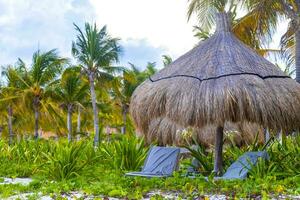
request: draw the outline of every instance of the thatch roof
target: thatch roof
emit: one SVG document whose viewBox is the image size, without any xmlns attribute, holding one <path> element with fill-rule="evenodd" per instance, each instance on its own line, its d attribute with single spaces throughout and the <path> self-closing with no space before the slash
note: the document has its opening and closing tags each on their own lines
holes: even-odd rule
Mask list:
<svg viewBox="0 0 300 200">
<path fill-rule="evenodd" d="M 156 118 L 167 118 L 184 127 L 203 127 L 207 125 L 223 126 L 226 121 L 234 122 L 247 122 L 259 124 L 266 128 L 277 130 L 281 129 L 286 130 L 299 129 L 300 125 L 300 85 L 294 80 L 284 74 L 280 69 L 248 47 L 236 38 L 231 32 L 227 14 L 223 13 L 219 13 L 217 19 L 217 29 L 212 37 L 204 41 L 197 46 L 151 77 L 140 85 L 135 91 L 131 100 L 131 114 L 138 129 L 143 130 L 147 129 L 151 121 Z"/>
<path fill-rule="evenodd" d="M 187 144 L 191 142 L 192 138 L 196 139 L 197 142 L 207 147 L 213 146 L 215 143 L 215 138 L 214 134 L 216 131 L 217 127 L 212 125 L 208 125 L 200 129 L 194 128 L 185 128 L 171 121 L 166 118 L 159 118 L 151 121 L 149 125 L 148 130 L 140 133 L 145 137 L 147 143 L 157 142 L 161 145 L 174 145 L 179 146 Z M 258 142 L 263 143 L 264 141 L 264 131 L 262 127 L 256 124 L 248 123 L 234 123 L 226 122 L 224 126 L 224 131 L 226 136 L 225 143 L 229 143 L 234 142 L 238 146 L 245 144 L 252 144 L 254 141 L 257 134 L 258 134 Z M 187 133 L 186 129 L 192 135 L 187 136 L 183 133 Z"/>
</svg>

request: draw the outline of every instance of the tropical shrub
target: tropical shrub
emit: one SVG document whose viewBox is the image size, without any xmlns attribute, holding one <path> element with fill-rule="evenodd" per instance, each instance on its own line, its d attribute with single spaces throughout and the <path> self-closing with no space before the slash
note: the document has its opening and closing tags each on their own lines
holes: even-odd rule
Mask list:
<svg viewBox="0 0 300 200">
<path fill-rule="evenodd" d="M 87 144 L 83 142 L 69 143 L 64 142 L 62 143 L 57 143 L 52 145 L 49 152 L 43 152 L 43 156 L 45 157 L 45 163 L 42 170 L 43 174 L 48 177 L 54 180 L 61 181 L 66 180 L 73 179 L 80 176 L 87 175 L 91 175 L 93 167 L 93 163 L 97 158 L 95 155 L 93 148 L 90 143 Z"/>
<path fill-rule="evenodd" d="M 259 160 L 257 164 L 250 169 L 250 174 L 252 178 L 264 178 L 268 176 L 274 176 L 278 179 L 283 179 L 287 177 L 300 177 L 300 136 L 294 137 L 288 136 L 283 143 L 276 139 L 273 143 L 271 143 L 267 150 L 269 156 L 269 160 Z"/>
<path fill-rule="evenodd" d="M 40 170 L 40 165 L 43 161 L 43 158 L 41 156 L 41 152 L 46 152 L 49 150 L 50 146 L 49 142 L 42 140 L 38 142 L 32 141 L 27 141 L 23 140 L 13 145 L 7 145 L 4 141 L 0 142 L 0 153 L 1 151 L 0 158 L 1 165 L 0 172 L 0 176 L 19 177 L 27 177 L 36 174 Z"/>
<path fill-rule="evenodd" d="M 100 150 L 102 153 L 103 158 L 103 162 L 113 169 L 124 171 L 131 170 L 139 170 L 143 163 L 148 151 L 148 147 L 145 147 L 144 140 L 131 136 L 125 136 L 118 139 L 120 140 L 115 140 L 111 142 L 104 143 L 100 146 Z"/>
</svg>

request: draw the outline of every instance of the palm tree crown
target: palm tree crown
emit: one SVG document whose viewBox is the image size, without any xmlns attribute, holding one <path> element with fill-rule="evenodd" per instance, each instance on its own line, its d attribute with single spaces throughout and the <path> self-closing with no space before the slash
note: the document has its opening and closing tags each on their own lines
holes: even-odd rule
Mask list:
<svg viewBox="0 0 300 200">
<path fill-rule="evenodd" d="M 33 108 L 35 115 L 35 123 L 34 134 L 36 138 L 38 138 L 39 122 L 39 115 L 41 106 L 45 108 L 44 102 L 42 101 L 44 97 L 45 89 L 54 82 L 57 77 L 61 71 L 63 67 L 67 62 L 67 59 L 60 57 L 55 49 L 43 53 L 39 50 L 34 53 L 32 59 L 32 64 L 29 70 L 26 67 L 25 63 L 20 58 L 18 64 L 20 68 L 24 69 L 22 76 L 18 76 L 19 81 L 23 83 L 24 87 L 22 92 L 22 96 L 26 104 Z"/>
<path fill-rule="evenodd" d="M 85 33 L 83 33 L 79 27 L 74 23 L 75 28 L 78 33 L 76 41 L 72 43 L 72 53 L 75 58 L 81 63 L 86 73 L 99 73 L 99 70 L 109 70 L 110 65 L 114 62 L 119 62 L 119 55 L 121 51 L 121 47 L 118 44 L 119 38 L 113 38 L 108 34 L 106 25 L 99 30 L 97 28 L 96 24 L 92 25 L 86 22 L 85 27 Z"/>
</svg>

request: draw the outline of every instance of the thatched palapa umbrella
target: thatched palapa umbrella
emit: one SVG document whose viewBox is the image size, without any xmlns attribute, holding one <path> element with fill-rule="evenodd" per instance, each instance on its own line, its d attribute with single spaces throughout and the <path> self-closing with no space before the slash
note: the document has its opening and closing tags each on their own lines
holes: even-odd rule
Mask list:
<svg viewBox="0 0 300 200">
<path fill-rule="evenodd" d="M 220 173 L 222 166 L 222 150 L 223 128 L 225 122 L 247 122 L 256 123 L 270 129 L 287 131 L 300 128 L 300 85 L 295 81 L 285 74 L 277 67 L 262 57 L 258 55 L 251 49 L 245 45 L 234 36 L 231 31 L 231 24 L 227 13 L 218 13 L 216 22 L 217 26 L 214 35 L 197 46 L 151 77 L 140 85 L 135 91 L 132 97 L 131 104 L 131 114 L 138 129 L 143 131 L 148 126 L 152 119 L 166 117 L 172 121 L 185 127 L 196 127 L 200 128 L 210 124 L 218 127 L 215 134 L 215 165 L 214 169 L 215 173 Z"/>
<path fill-rule="evenodd" d="M 168 145 L 174 145 L 179 146 L 186 145 L 192 142 L 193 137 L 197 143 L 201 144 L 206 147 L 209 147 L 215 144 L 215 139 L 214 134 L 217 128 L 216 126 L 210 125 L 200 128 L 187 127 L 183 127 L 166 118 L 156 118 L 158 119 L 153 119 L 149 125 L 148 129 L 137 133 L 144 136 L 147 143 L 158 142 L 158 144 L 163 146 Z M 256 140 L 260 143 L 264 143 L 264 131 L 262 127 L 256 124 L 248 123 L 234 123 L 226 122 L 224 125 L 224 132 L 228 137 L 224 141 L 228 143 L 233 142 L 238 146 L 245 144 L 252 144 Z M 187 131 L 190 132 L 186 136 Z"/>
</svg>

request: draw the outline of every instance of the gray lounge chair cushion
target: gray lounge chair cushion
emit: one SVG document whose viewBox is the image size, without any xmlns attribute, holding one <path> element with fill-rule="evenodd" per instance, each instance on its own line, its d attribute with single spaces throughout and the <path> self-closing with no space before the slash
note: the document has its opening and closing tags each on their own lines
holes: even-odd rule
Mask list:
<svg viewBox="0 0 300 200">
<path fill-rule="evenodd" d="M 155 146 L 150 149 L 143 168 L 141 172 L 132 172 L 126 173 L 126 175 L 131 176 L 135 176 L 154 177 L 162 177 L 171 176 L 176 168 L 177 168 L 180 150 L 180 148 L 172 147 L 159 147 Z"/>
<path fill-rule="evenodd" d="M 221 177 L 215 177 L 215 179 L 244 179 L 246 178 L 249 171 L 253 165 L 255 165 L 260 157 L 264 159 L 268 159 L 268 155 L 267 152 L 263 151 L 259 151 L 261 152 L 247 152 L 238 158 L 238 160 L 233 163 L 227 170 L 225 174 Z"/>
</svg>

